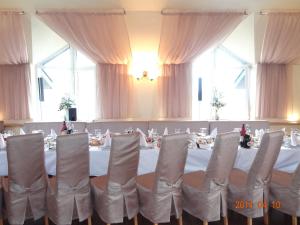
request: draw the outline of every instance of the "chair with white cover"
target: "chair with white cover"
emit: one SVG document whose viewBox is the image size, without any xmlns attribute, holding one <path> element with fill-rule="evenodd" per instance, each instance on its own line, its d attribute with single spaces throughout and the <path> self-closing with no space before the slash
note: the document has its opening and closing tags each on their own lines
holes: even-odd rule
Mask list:
<svg viewBox="0 0 300 225">
<path fill-rule="evenodd" d="M 300 162 L 297 168 L 293 173 L 282 172 L 284 171 L 273 170 L 271 183 L 270 186 L 270 205 L 277 210 L 292 216 L 292 224 L 297 225 L 297 217 L 300 217 Z"/>
<path fill-rule="evenodd" d="M 261 144 L 249 171 L 248 172 L 237 169 L 233 169 L 230 175 L 230 181 L 228 187 L 228 194 L 227 199 L 228 207 L 232 210 L 247 217 L 247 224 L 252 225 L 252 219 L 255 218 L 264 216 L 264 223 L 269 224 L 268 215 L 269 184 L 271 179 L 273 167 L 278 157 L 282 143 L 284 134 L 281 130 L 275 132 L 265 133 L 262 139 Z"/>
<path fill-rule="evenodd" d="M 183 190 L 183 209 L 192 215 L 202 220 L 204 224 L 208 224 L 208 222 L 220 220 L 221 205 L 222 207 L 222 214 L 224 218 L 224 224 L 228 224 L 227 217 L 227 206 L 226 201 L 227 187 L 230 173 L 234 165 L 237 153 L 239 143 L 240 135 L 238 132 L 233 132 L 229 133 L 225 133 L 217 135 L 213 152 L 207 167 L 206 171 L 196 171 L 184 175 Z"/>
<path fill-rule="evenodd" d="M 3 184 L 5 204 L 6 214 L 9 223 L 15 225 L 20 224 L 24 224 L 24 221 L 28 218 L 32 218 L 36 220 L 46 215 L 46 202 L 47 180 L 44 163 L 44 140 L 42 134 L 31 134 L 27 135 L 13 136 L 7 138 L 7 149 L 8 171 L 8 177 L 3 178 Z M 44 222 L 48 222 L 46 218 Z"/>
<path fill-rule="evenodd" d="M 71 224 L 73 219 L 78 219 L 81 221 L 88 219 L 88 224 L 91 225 L 91 217 L 92 211 L 89 172 L 89 148 L 88 133 L 80 133 L 76 134 L 58 136 L 56 142 L 57 159 L 56 160 L 56 177 L 49 179 L 49 187 L 47 193 L 48 216 L 53 223 L 63 225 Z"/>
<path fill-rule="evenodd" d="M 171 215 L 175 215 L 178 220 L 179 224 L 182 224 L 182 186 L 184 169 L 187 155 L 188 147 L 190 139 L 188 134 L 177 134 L 173 135 L 163 136 L 161 142 L 161 147 L 155 173 L 151 173 L 140 176 L 137 177 L 137 183 L 139 198 L 140 213 L 154 224 L 169 222 Z"/>
<path fill-rule="evenodd" d="M 122 223 L 124 217 L 128 217 L 128 220 L 134 218 L 134 224 L 137 225 L 137 215 L 139 210 L 138 203 L 138 196 L 136 186 L 136 180 L 139 158 L 140 137 L 139 133 L 132 133 L 134 134 L 118 135 L 112 137 L 112 142 L 108 170 L 108 174 L 104 176 L 96 177 L 91 180 L 92 194 L 92 198 L 95 210 L 101 219 L 107 224 Z"/>
</svg>

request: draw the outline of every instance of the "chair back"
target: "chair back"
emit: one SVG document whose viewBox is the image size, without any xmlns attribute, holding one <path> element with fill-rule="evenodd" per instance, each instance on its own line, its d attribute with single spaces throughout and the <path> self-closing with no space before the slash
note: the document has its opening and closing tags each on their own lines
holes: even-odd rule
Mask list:
<svg viewBox="0 0 300 225">
<path fill-rule="evenodd" d="M 292 189 L 295 190 L 296 190 L 300 191 L 300 163 L 299 163 L 297 168 L 295 172 L 294 173 L 292 181 Z"/>
<path fill-rule="evenodd" d="M 211 157 L 206 171 L 204 185 L 209 188 L 212 180 L 215 184 L 224 185 L 228 184 L 228 179 L 231 171 L 234 165 L 238 149 L 240 134 L 237 132 L 231 132 L 229 133 L 218 134 L 216 138 L 213 152 Z"/>
<path fill-rule="evenodd" d="M 159 191 L 160 185 L 160 181 L 164 182 L 171 185 L 176 183 L 180 179 L 182 178 L 186 161 L 188 146 L 190 142 L 190 138 L 188 134 L 176 134 L 172 135 L 163 136 L 161 142 L 161 146 L 158 160 L 156 168 L 156 179 L 154 187 L 155 191 Z"/>
<path fill-rule="evenodd" d="M 64 135 L 58 136 L 56 141 L 57 141 L 56 148 L 57 146 L 57 163 L 56 174 L 57 182 L 56 184 L 58 192 L 63 189 L 70 188 L 78 186 L 81 182 L 85 181 L 89 182 L 89 148 L 88 133 L 77 133 L 79 134 Z"/>
<path fill-rule="evenodd" d="M 256 187 L 270 183 L 272 169 L 278 157 L 281 147 L 283 140 L 284 133 L 281 131 L 277 131 L 275 132 L 265 133 L 262 139 L 261 143 L 260 148 L 257 153 L 249 171 L 247 179 L 248 186 Z"/>
<path fill-rule="evenodd" d="M 108 180 L 122 185 L 127 183 L 131 179 L 136 177 L 137 173 L 139 158 L 139 150 L 140 136 L 137 132 L 132 134 L 118 135 L 112 137 L 112 142 L 109 162 L 108 171 Z"/>
<path fill-rule="evenodd" d="M 42 134 L 27 134 L 29 135 L 12 136 L 7 138 L 7 149 L 8 171 L 8 175 L 11 183 L 13 183 L 25 188 L 30 188 L 32 184 L 39 180 L 44 178 L 46 183 L 46 176 L 44 162 L 44 139 Z"/>
</svg>

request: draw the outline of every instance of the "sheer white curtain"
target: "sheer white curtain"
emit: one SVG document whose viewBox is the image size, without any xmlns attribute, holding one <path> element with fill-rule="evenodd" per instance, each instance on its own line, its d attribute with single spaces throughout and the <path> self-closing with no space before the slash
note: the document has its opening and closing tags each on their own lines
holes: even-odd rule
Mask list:
<svg viewBox="0 0 300 225">
<path fill-rule="evenodd" d="M 287 118 L 287 114 L 290 102 L 291 92 L 290 93 L 291 88 L 287 72 L 287 65 L 300 56 L 300 47 L 299 43 L 300 37 L 300 13 L 271 13 L 267 15 L 268 19 L 267 27 L 265 31 L 260 62 L 258 65 L 257 74 L 257 95 L 256 118 Z"/>
<path fill-rule="evenodd" d="M 28 33 L 26 30 L 28 21 L 25 15 L 15 12 L 0 12 L 0 89 L 0 120 L 21 120 L 30 119 L 29 103 L 30 101 L 30 70 L 27 41 L 28 40 L 26 34 Z"/>
<path fill-rule="evenodd" d="M 128 106 L 130 102 L 129 95 L 125 95 L 120 98 L 117 94 L 123 92 L 121 88 L 125 86 L 130 92 L 130 76 L 128 76 L 127 65 L 131 57 L 131 52 L 128 33 L 123 14 L 117 13 L 95 13 L 73 12 L 61 12 L 49 11 L 47 12 L 39 12 L 38 15 L 45 23 L 69 43 L 83 52 L 97 63 L 97 93 L 102 93 L 97 98 L 98 111 L 98 117 L 107 119 L 118 118 L 127 118 L 129 110 Z"/>
<path fill-rule="evenodd" d="M 162 75 L 159 79 L 160 96 L 161 104 L 161 116 L 168 118 L 191 118 L 191 103 L 192 99 L 191 94 L 191 62 L 195 57 L 199 55 L 209 48 L 222 42 L 236 27 L 244 18 L 244 13 L 179 13 L 175 14 L 172 13 L 163 15 L 163 20 L 159 50 L 159 54 L 160 60 L 163 65 Z"/>
</svg>

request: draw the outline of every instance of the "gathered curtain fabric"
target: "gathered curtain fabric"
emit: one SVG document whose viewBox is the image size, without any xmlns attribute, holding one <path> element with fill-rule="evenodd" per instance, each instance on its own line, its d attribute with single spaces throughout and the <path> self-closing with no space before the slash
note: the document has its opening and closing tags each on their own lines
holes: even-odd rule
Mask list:
<svg viewBox="0 0 300 225">
<path fill-rule="evenodd" d="M 257 84 L 256 117 L 260 119 L 271 118 L 277 118 L 286 119 L 290 102 L 290 87 L 291 83 L 289 82 L 287 70 L 287 64 L 292 63 L 292 61 L 300 57 L 300 47 L 299 43 L 300 37 L 300 13 L 271 13 L 267 15 L 268 19 L 267 26 L 265 32 L 262 49 L 260 61 L 257 68 Z"/>
<path fill-rule="evenodd" d="M 198 56 L 213 46 L 221 43 L 237 26 L 244 18 L 244 13 L 180 13 L 176 14 L 167 14 L 163 16 L 163 21 L 159 49 L 159 57 L 162 64 L 162 75 L 158 81 L 160 93 L 161 113 L 161 117 L 168 118 L 191 118 L 192 84 L 192 75 L 191 71 L 192 61 Z"/>
<path fill-rule="evenodd" d="M 130 82 L 131 78 L 128 74 L 127 65 L 131 58 L 131 52 L 128 34 L 124 16 L 120 14 L 106 13 L 60 12 L 51 11 L 38 13 L 38 16 L 52 29 L 73 46 L 80 50 L 96 62 L 97 67 L 96 72 L 97 80 L 96 85 L 98 96 L 97 95 L 98 113 L 98 117 L 105 119 L 110 119 L 127 118 L 129 111 L 125 106 L 128 106 L 130 102 L 130 95 L 125 94 L 121 97 L 115 94 L 123 92 L 123 89 L 126 89 L 126 93 L 130 91 Z"/>
<path fill-rule="evenodd" d="M 0 12 L 0 120 L 23 120 L 30 119 L 29 102 L 30 104 L 30 67 L 29 63 L 27 30 L 28 26 L 28 21 L 25 15 L 19 13 L 9 12 Z"/>
</svg>

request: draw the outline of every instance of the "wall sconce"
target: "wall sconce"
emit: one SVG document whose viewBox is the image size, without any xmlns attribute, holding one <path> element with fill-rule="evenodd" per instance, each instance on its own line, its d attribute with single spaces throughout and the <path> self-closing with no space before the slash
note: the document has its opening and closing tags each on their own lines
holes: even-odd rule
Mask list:
<svg viewBox="0 0 300 225">
<path fill-rule="evenodd" d="M 148 72 L 147 71 L 143 71 L 143 73 L 141 77 L 137 77 L 137 80 L 148 80 L 153 81 L 154 79 L 149 77 L 148 74 Z"/>
</svg>

